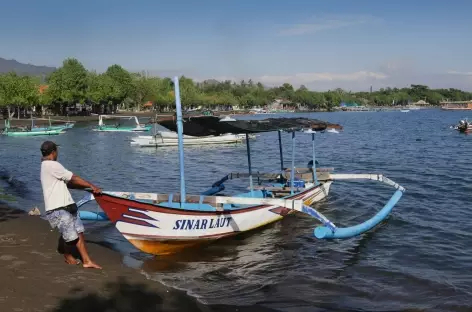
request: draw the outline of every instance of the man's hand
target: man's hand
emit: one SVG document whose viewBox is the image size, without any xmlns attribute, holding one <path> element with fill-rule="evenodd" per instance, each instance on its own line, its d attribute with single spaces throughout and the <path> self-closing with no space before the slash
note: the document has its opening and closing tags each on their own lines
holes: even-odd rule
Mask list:
<svg viewBox="0 0 472 312">
<path fill-rule="evenodd" d="M 93 195 L 94 194 L 101 194 L 102 192 L 103 191 L 99 188 L 93 185 L 91 187 Z"/>
</svg>

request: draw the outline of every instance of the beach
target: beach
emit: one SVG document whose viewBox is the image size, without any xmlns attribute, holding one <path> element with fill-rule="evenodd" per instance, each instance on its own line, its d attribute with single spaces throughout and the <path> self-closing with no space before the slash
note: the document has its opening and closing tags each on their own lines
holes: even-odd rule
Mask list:
<svg viewBox="0 0 472 312">
<path fill-rule="evenodd" d="M 209 306 L 203 305 L 181 291 L 174 290 L 148 279 L 137 271 L 124 265 L 120 254 L 92 240 L 87 240 L 87 247 L 93 259 L 102 266 L 104 270 L 85 269 L 80 265 L 69 265 L 65 263 L 61 254 L 57 252 L 58 233 L 50 228 L 49 223 L 38 216 L 30 216 L 23 211 L 0 204 L 0 284 L 0 311 L 56 311 L 80 312 L 105 311 L 181 311 L 272 311 L 261 307 Z"/>
</svg>

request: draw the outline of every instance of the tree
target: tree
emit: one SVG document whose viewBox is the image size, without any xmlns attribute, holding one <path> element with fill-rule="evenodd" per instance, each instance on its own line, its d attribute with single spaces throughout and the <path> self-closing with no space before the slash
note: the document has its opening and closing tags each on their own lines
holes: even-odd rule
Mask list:
<svg viewBox="0 0 472 312">
<path fill-rule="evenodd" d="M 62 67 L 53 72 L 48 79 L 48 91 L 52 101 L 57 104 L 55 109 L 64 114 L 64 105 L 75 104 L 79 102 L 82 103 L 87 99 L 88 81 L 89 83 L 88 74 L 84 66 L 76 59 L 71 58 L 64 60 Z"/>
<path fill-rule="evenodd" d="M 133 91 L 133 78 L 131 74 L 120 66 L 115 64 L 109 67 L 105 73 L 106 76 L 110 79 L 109 82 L 111 83 L 110 88 L 109 99 L 114 107 L 113 109 L 116 110 L 116 106 L 124 102 L 126 98 L 132 95 Z"/>
<path fill-rule="evenodd" d="M 133 90 L 131 96 L 136 110 L 140 110 L 140 108 L 144 101 L 152 98 L 152 80 L 144 76 L 139 74 L 135 74 L 133 81 L 133 86 L 132 84 Z"/>
<path fill-rule="evenodd" d="M 118 105 L 128 108 L 133 107 L 138 110 L 147 101 L 151 101 L 155 109 L 162 111 L 171 111 L 175 106 L 175 97 L 173 89 L 173 81 L 169 78 L 149 77 L 145 75 L 130 73 L 118 64 L 112 65 L 104 73 L 98 74 L 92 71 L 87 71 L 79 61 L 73 58 L 64 60 L 63 65 L 46 78 L 48 86 L 44 86 L 44 77 L 34 76 L 20 76 L 14 73 L 0 74 L 0 109 L 11 118 L 16 112 L 19 119 L 21 109 L 27 109 L 38 104 L 43 108 L 48 105 L 52 105 L 56 112 L 64 115 L 66 106 L 85 102 L 92 103 L 95 113 L 114 112 Z M 424 100 L 438 106 L 443 100 L 456 101 L 472 100 L 472 93 L 452 88 L 446 89 L 431 89 L 426 85 L 414 84 L 406 88 L 392 88 L 388 87 L 372 92 L 351 92 L 339 88 L 322 92 L 312 91 L 302 84 L 297 90 L 289 82 L 270 88 L 250 79 L 237 82 L 229 80 L 219 81 L 212 79 L 197 83 L 188 77 L 182 76 L 179 80 L 183 109 L 202 107 L 213 109 L 229 109 L 236 106 L 244 108 L 263 107 L 278 99 L 289 106 L 299 105 L 311 109 L 325 109 L 330 110 L 344 102 L 353 102 L 366 105 L 405 105 L 412 101 Z"/>
<path fill-rule="evenodd" d="M 38 98 L 38 88 L 40 87 L 35 84 L 31 76 L 20 76 L 13 72 L 7 74 L 2 76 L 0 80 L 0 104 L 7 107 L 8 116 L 10 119 L 13 115 L 12 110 L 16 105 L 17 111 L 17 118 L 20 118 L 20 108 L 28 108 L 35 104 Z"/>
</svg>

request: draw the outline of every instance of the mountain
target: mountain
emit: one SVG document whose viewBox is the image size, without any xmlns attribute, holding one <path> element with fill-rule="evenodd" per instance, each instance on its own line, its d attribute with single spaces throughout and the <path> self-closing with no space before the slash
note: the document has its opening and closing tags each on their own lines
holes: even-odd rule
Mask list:
<svg viewBox="0 0 472 312">
<path fill-rule="evenodd" d="M 8 60 L 0 57 L 0 74 L 9 72 L 13 71 L 19 74 L 24 75 L 35 75 L 48 74 L 52 72 L 56 69 L 55 67 L 41 66 L 37 66 L 29 64 L 25 64 L 18 62 L 15 60 Z"/>
</svg>

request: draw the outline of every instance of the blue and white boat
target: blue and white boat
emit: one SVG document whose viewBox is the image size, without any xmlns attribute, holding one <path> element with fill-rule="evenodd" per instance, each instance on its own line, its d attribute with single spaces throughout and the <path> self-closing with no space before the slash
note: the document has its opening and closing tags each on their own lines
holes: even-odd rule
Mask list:
<svg viewBox="0 0 472 312">
<path fill-rule="evenodd" d="M 302 118 L 272 118 L 264 120 L 241 120 L 225 121 L 213 116 L 194 117 L 183 122 L 180 99 L 179 81 L 177 76 L 174 80 L 177 114 L 176 122 L 177 126 L 180 166 L 180 191 L 170 194 L 123 192 L 105 191 L 101 194 L 89 197 L 81 201 L 81 205 L 94 198 L 105 213 L 81 212 L 81 218 L 102 220 L 106 219 L 114 223 L 119 232 L 132 244 L 143 252 L 156 255 L 171 254 L 192 246 L 250 231 L 280 220 L 289 214 L 299 212 L 310 216 L 322 224 L 314 229 L 314 236 L 320 239 L 341 239 L 354 237 L 372 229 L 385 219 L 402 196 L 405 188 L 384 176 L 376 173 L 356 174 L 335 174 L 332 168 L 316 168 L 315 149 L 315 132 L 341 126 L 317 120 Z M 223 133 L 244 134 L 246 138 L 248 169 L 247 173 L 235 172 L 227 173 L 209 188 L 196 195 L 187 195 L 185 180 L 183 135 L 198 136 L 206 133 Z M 381 210 L 370 219 L 357 225 L 348 227 L 339 227 L 311 205 L 327 197 L 333 182 L 347 180 L 369 180 L 381 182 L 395 189 L 394 194 Z M 253 172 L 251 161 L 251 152 L 249 135 L 262 132 L 277 132 L 279 141 L 280 169 L 274 172 L 265 173 Z M 296 143 L 296 134 L 304 135 L 311 132 L 312 146 L 312 165 L 300 169 L 295 165 Z M 239 178 L 249 178 L 249 191 L 231 196 L 219 195 L 225 188 L 224 183 Z M 289 169 L 284 166 L 281 131 L 291 133 L 292 145 L 292 155 Z"/>
</svg>

